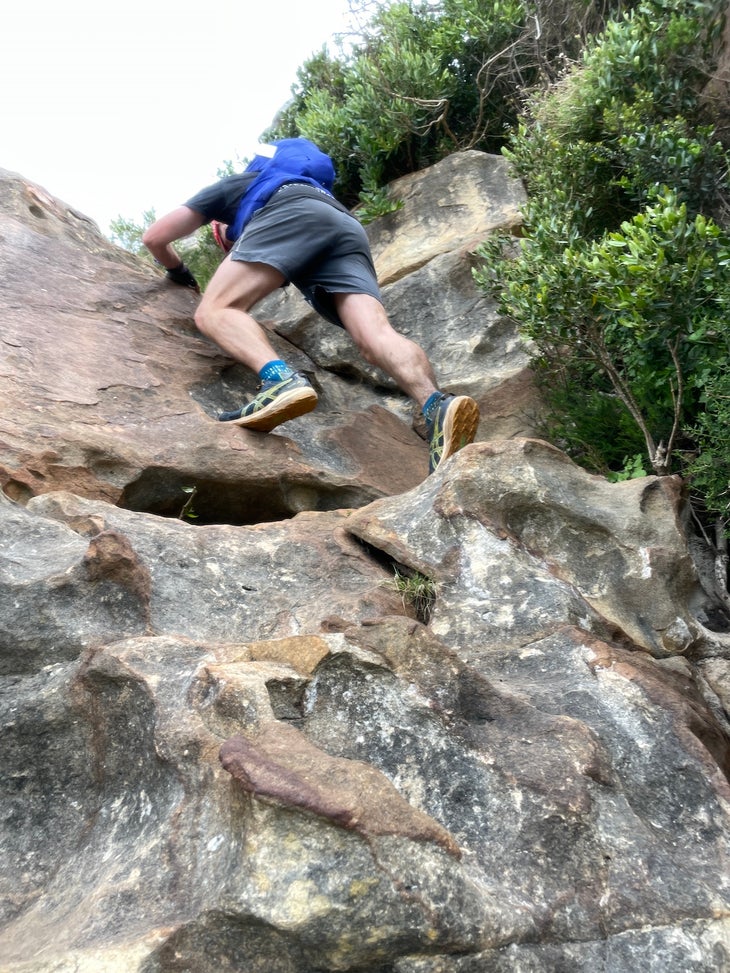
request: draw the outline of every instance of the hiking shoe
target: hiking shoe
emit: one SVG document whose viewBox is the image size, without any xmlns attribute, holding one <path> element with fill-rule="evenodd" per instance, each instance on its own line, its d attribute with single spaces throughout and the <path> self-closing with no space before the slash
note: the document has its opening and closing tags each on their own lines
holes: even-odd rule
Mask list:
<svg viewBox="0 0 730 973">
<path fill-rule="evenodd" d="M 442 394 L 431 409 L 431 418 L 425 422 L 430 443 L 429 458 L 429 474 L 434 472 L 441 462 L 474 440 L 479 420 L 479 410 L 476 402 L 468 396 L 456 396 L 449 394 Z"/>
<path fill-rule="evenodd" d="M 285 380 L 265 381 L 259 386 L 259 390 L 251 402 L 236 411 L 223 413 L 218 416 L 219 421 L 226 422 L 258 431 L 268 432 L 279 424 L 314 410 L 319 398 L 307 378 L 303 374 L 295 372 Z"/>
</svg>

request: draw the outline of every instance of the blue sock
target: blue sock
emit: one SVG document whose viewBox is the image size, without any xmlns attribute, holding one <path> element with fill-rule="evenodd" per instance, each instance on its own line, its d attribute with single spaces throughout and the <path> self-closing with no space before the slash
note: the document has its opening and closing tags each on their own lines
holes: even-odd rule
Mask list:
<svg viewBox="0 0 730 973">
<path fill-rule="evenodd" d="M 422 413 L 426 418 L 430 418 L 429 414 L 435 403 L 440 397 L 442 393 L 437 390 L 432 393 L 424 404 L 422 408 Z"/>
<path fill-rule="evenodd" d="M 263 381 L 280 381 L 289 377 L 293 374 L 293 370 L 282 360 L 272 360 L 265 365 L 259 372 L 259 378 Z"/>
</svg>

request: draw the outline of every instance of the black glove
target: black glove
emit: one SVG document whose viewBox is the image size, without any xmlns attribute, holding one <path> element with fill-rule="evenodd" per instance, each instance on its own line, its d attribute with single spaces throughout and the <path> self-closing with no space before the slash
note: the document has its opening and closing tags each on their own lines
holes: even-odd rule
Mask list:
<svg viewBox="0 0 730 973">
<path fill-rule="evenodd" d="M 171 269 L 167 269 L 166 273 L 166 277 L 173 282 L 181 286 L 190 287 L 200 294 L 200 289 L 198 283 L 190 271 L 182 261 L 179 266 Z"/>
</svg>

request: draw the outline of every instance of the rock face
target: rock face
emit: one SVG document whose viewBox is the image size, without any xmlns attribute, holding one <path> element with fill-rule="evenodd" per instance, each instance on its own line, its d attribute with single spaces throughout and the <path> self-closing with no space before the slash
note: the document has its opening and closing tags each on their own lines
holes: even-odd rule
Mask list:
<svg viewBox="0 0 730 973">
<path fill-rule="evenodd" d="M 412 407 L 385 375 L 361 363 L 347 334 L 307 315 L 305 302 L 290 288 L 262 303 L 256 313 L 282 356 L 311 377 L 322 402 L 315 413 L 270 436 L 219 425 L 214 417 L 255 390 L 256 377 L 230 361 L 196 331 L 192 318 L 197 296 L 165 281 L 152 267 L 107 244 L 90 223 L 16 176 L 0 171 L 2 180 L 0 264 L 3 275 L 0 449 L 0 483 L 7 495 L 24 503 L 30 496 L 60 489 L 163 516 L 176 516 L 187 500 L 186 489 L 195 487 L 195 509 L 201 523 L 247 524 L 287 517 L 300 511 L 355 506 L 414 487 L 427 473 L 427 449 L 413 427 Z M 393 192 L 403 199 L 411 236 L 429 234 L 410 263 L 398 250 L 398 222 L 372 231 L 374 256 L 391 282 L 383 288 L 394 325 L 421 342 L 439 370 L 444 388 L 474 394 L 484 406 L 483 438 L 530 432 L 531 395 L 524 349 L 471 280 L 469 250 L 493 228 L 517 223 L 522 187 L 507 176 L 503 161 L 475 151 L 446 160 L 433 170 L 434 194 L 423 192 L 423 174 L 395 185 Z M 462 224 L 468 226 L 469 238 L 458 235 Z"/>
<path fill-rule="evenodd" d="M 18 177 L 5 175 L 0 250 L 3 265 L 0 466 L 0 726 L 0 972 L 5 973 L 556 973 L 708 973 L 730 968 L 730 638 L 689 557 L 680 484 L 667 477 L 608 484 L 531 435 L 529 416 L 536 407 L 524 348 L 470 282 L 469 253 L 482 233 L 516 223 L 520 193 L 495 159 L 468 152 L 394 186 L 406 205 L 370 232 L 394 322 L 428 348 L 448 388 L 476 393 L 484 410 L 479 439 L 426 479 L 426 448 L 398 391 L 356 358 L 344 335 L 312 319 L 289 290 L 259 308 L 280 346 L 323 391 L 320 410 L 267 436 L 219 427 L 212 414 L 253 383 L 193 330 L 194 297 L 169 285 L 152 269 L 106 243 L 89 222 Z M 428 611 L 408 600 L 408 578 L 430 581 Z M 178 516 L 189 499 L 200 516 L 194 523 Z"/>
</svg>

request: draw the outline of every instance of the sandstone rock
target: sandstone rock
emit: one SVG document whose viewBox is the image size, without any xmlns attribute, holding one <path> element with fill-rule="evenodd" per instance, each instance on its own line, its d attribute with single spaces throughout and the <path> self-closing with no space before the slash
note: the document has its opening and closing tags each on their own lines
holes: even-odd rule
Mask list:
<svg viewBox="0 0 730 973">
<path fill-rule="evenodd" d="M 317 411 L 268 435 L 218 425 L 215 415 L 255 391 L 257 377 L 233 363 L 197 332 L 192 321 L 197 295 L 168 283 L 151 265 L 106 242 L 91 222 L 15 174 L 0 169 L 0 258 L 4 279 L 0 310 L 3 320 L 0 396 L 0 484 L 8 496 L 25 503 L 33 495 L 60 490 L 163 516 L 178 517 L 192 488 L 195 492 L 195 512 L 200 522 L 245 524 L 287 517 L 300 511 L 362 505 L 378 497 L 403 492 L 424 479 L 428 468 L 426 444 L 413 428 L 413 406 L 385 376 L 362 363 L 348 335 L 311 315 L 302 317 L 303 301 L 289 288 L 261 303 L 256 311 L 280 355 L 310 376 L 321 398 Z M 489 421 L 490 396 L 527 373 L 527 356 L 511 331 L 508 339 L 494 311 L 472 283 L 464 251 L 497 226 L 516 221 L 522 187 L 507 175 L 503 160 L 470 151 L 434 167 L 430 180 L 423 172 L 402 180 L 396 189 L 406 205 L 380 232 L 373 229 L 375 254 L 399 281 L 393 300 L 393 323 L 424 343 L 445 388 L 473 392 L 485 408 L 483 436 L 530 430 L 531 391 L 522 394 L 519 414 Z M 426 227 L 429 241 L 414 263 L 406 258 Z M 503 349 L 489 368 L 482 368 L 496 341 Z"/>
<path fill-rule="evenodd" d="M 553 619 L 516 641 L 482 614 L 475 589 L 461 584 L 458 569 L 475 557 L 474 524 L 501 537 L 523 499 L 514 482 L 531 479 L 546 509 L 560 498 L 539 490 L 566 461 L 541 444 L 524 444 L 520 471 L 515 443 L 508 462 L 494 468 L 495 447 L 475 444 L 418 489 L 409 504 L 432 540 L 427 557 L 413 524 L 394 526 L 403 501 L 395 497 L 355 512 L 302 514 L 287 522 L 247 527 L 196 527 L 61 494 L 36 497 L 25 510 L 3 500 L 3 647 L 13 665 L 6 680 L 2 882 L 5 923 L 0 939 L 7 970 L 217 970 L 236 963 L 264 971 L 519 969 L 522 962 L 543 970 L 568 962 L 585 971 L 601 956 L 628 973 L 637 957 L 657 973 L 670 943 L 684 956 L 722 957 L 727 927 L 712 918 L 728 906 L 727 730 L 706 702 L 689 660 L 656 660 L 627 640 L 605 641 L 606 620 L 583 603 L 582 626 L 572 628 L 559 599 Z M 425 568 L 443 543 L 452 577 L 439 585 L 430 628 L 406 617 L 386 564 L 350 536 L 385 520 L 392 507 L 385 551 Z M 239 735 L 257 741 L 299 783 L 293 792 L 254 775 L 245 794 L 218 765 L 220 746 Z M 571 472 L 586 534 L 608 518 L 604 490 Z M 34 653 L 6 652 L 30 607 L 26 584 L 50 621 L 32 628 Z M 84 567 L 110 539 L 122 553 L 120 574 Z M 670 496 L 653 521 L 657 549 L 677 529 Z M 661 607 L 666 578 L 653 574 L 653 600 Z M 143 630 L 139 595 L 148 592 L 148 628 Z M 63 600 L 54 605 L 59 574 L 69 579 Z M 46 552 L 55 554 L 45 572 L 31 569 Z M 625 484 L 604 487 L 625 505 Z M 118 617 L 103 606 L 118 588 Z M 442 622 L 460 612 L 470 629 Z M 26 558 L 17 557 L 25 537 L 35 538 Z M 532 524 L 530 538 L 554 536 Z M 333 616 L 351 624 L 332 633 Z M 487 515 L 490 494 L 504 499 Z"/>
<path fill-rule="evenodd" d="M 384 776 L 367 763 L 331 757 L 314 747 L 293 727 L 280 723 L 264 725 L 254 738 L 237 735 L 226 740 L 220 751 L 221 764 L 244 789 L 258 799 L 308 811 L 333 822 L 337 825 L 367 836 L 398 835 L 411 840 L 433 842 L 455 856 L 460 857 L 459 847 L 446 830 L 425 815 L 411 808 Z"/>
<path fill-rule="evenodd" d="M 399 279 L 443 253 L 473 250 L 495 229 L 513 229 L 521 224 L 520 209 L 526 199 L 520 183 L 509 178 L 508 164 L 504 158 L 473 151 L 451 154 L 430 168 L 398 179 L 389 186 L 389 194 L 401 203 L 402 209 L 371 224 L 370 235 L 379 278 L 384 285 Z"/>
<path fill-rule="evenodd" d="M 613 485 L 579 468 L 558 450 L 540 441 L 516 440 L 508 443 L 474 444 L 453 457 L 454 474 L 445 478 L 437 473 L 417 491 L 371 505 L 355 513 L 348 522 L 349 531 L 437 581 L 443 589 L 431 622 L 435 632 L 476 660 L 481 650 L 474 643 L 475 632 L 489 630 L 503 644 L 522 645 L 569 623 L 613 637 L 621 637 L 658 655 L 689 651 L 701 636 L 693 611 L 694 602 L 702 599 L 701 588 L 678 521 L 679 499 L 677 484 L 668 478 L 649 477 Z M 452 530 L 462 530 L 471 538 L 460 558 L 455 558 Z M 654 584 L 655 578 L 662 577 L 661 595 Z M 465 601 L 473 610 L 464 613 Z"/>
<path fill-rule="evenodd" d="M 682 973 L 730 968 L 730 753 L 728 636 L 708 626 L 713 614 L 689 553 L 677 483 L 652 477 L 613 485 L 583 472 L 552 446 L 529 437 L 531 400 L 525 350 L 470 286 L 468 249 L 487 225 L 510 225 L 514 198 L 491 189 L 501 167 L 469 152 L 432 173 L 398 185 L 415 230 L 372 229 L 398 322 L 430 350 L 442 348 L 448 383 L 478 395 L 485 411 L 480 438 L 425 480 L 425 451 L 401 396 L 351 356 L 337 330 L 303 322 L 286 291 L 273 301 L 274 338 L 316 381 L 326 408 L 270 437 L 219 428 L 209 416 L 249 380 L 193 331 L 194 296 L 167 286 L 151 268 L 108 245 L 87 220 L 18 178 L 4 176 L 1 256 L 10 269 L 2 299 L 0 567 L 0 973 L 523 973 Z M 434 583 L 434 599 L 427 625 L 394 584 L 394 570 L 420 572 Z M 188 500 L 200 515 L 194 522 L 179 516 Z"/>
</svg>

